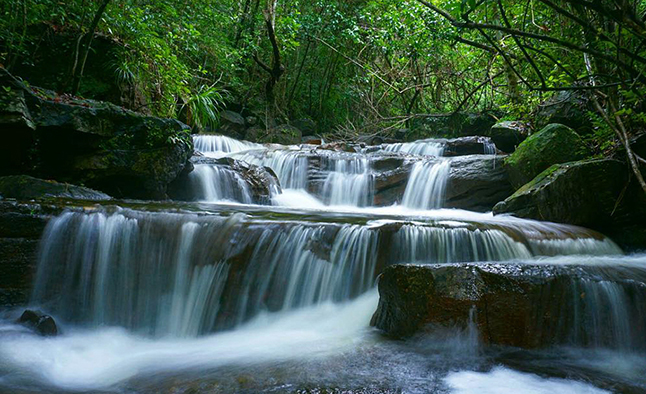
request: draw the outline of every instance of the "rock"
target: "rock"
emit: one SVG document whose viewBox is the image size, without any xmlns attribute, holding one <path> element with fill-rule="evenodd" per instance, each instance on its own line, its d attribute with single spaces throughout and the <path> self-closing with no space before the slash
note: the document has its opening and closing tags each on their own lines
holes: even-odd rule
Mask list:
<svg viewBox="0 0 646 394">
<path fill-rule="evenodd" d="M 267 143 L 275 143 L 283 145 L 292 145 L 299 144 L 302 138 L 302 134 L 300 130 L 296 127 L 284 124 L 270 129 L 267 135 L 263 140 L 258 142 Z"/>
<path fill-rule="evenodd" d="M 497 120 L 492 114 L 484 113 L 452 113 L 450 114 L 442 114 L 413 119 L 411 122 L 411 130 L 406 136 L 407 140 L 411 141 L 433 137 L 454 137 L 465 136 L 486 135 Z"/>
<path fill-rule="evenodd" d="M 535 117 L 535 125 L 538 130 L 550 124 L 556 123 L 565 125 L 573 129 L 578 133 L 582 135 L 592 132 L 592 124 L 588 112 L 595 111 L 590 100 L 590 95 L 589 91 L 583 90 L 572 90 L 568 91 L 561 91 L 557 93 L 540 105 Z"/>
<path fill-rule="evenodd" d="M 488 134 L 497 148 L 506 153 L 513 153 L 517 146 L 525 140 L 529 134 L 529 127 L 526 123 L 515 121 L 504 121 L 498 123 L 491 127 L 489 134 Z"/>
<path fill-rule="evenodd" d="M 496 148 L 490 138 L 478 136 L 471 136 L 469 137 L 464 137 L 445 140 L 439 140 L 445 144 L 444 156 L 457 156 L 472 155 L 490 153 L 495 153 Z"/>
<path fill-rule="evenodd" d="M 481 212 L 491 211 L 495 204 L 511 195 L 514 191 L 509 180 L 508 174 L 503 165 L 504 156 L 476 155 L 470 156 L 460 156 L 451 159 L 451 168 L 445 191 L 445 207 L 463 209 Z"/>
<path fill-rule="evenodd" d="M 4 69 L 0 69 L 0 104 L 0 126 L 9 138 L 0 147 L 0 175 L 10 175 L 20 173 L 76 184 L 82 184 L 117 197 L 158 199 L 166 198 L 166 187 L 183 170 L 193 150 L 189 127 L 175 120 L 151 117 L 132 112 L 108 103 L 79 99 L 67 96 L 58 96 L 53 92 L 26 86 L 14 78 Z"/>
<path fill-rule="evenodd" d="M 259 204 L 270 204 L 272 194 L 282 191 L 276 174 L 269 167 L 262 167 L 245 162 L 226 157 L 217 159 L 205 157 L 197 156 L 192 159 L 191 166 L 207 165 L 215 166 L 227 169 L 237 174 L 246 184 L 251 193 L 253 202 Z M 172 198 L 176 200 L 189 201 L 193 201 L 196 197 L 193 190 L 189 176 L 190 172 L 185 172 L 176 181 L 172 183 L 169 192 Z"/>
<path fill-rule="evenodd" d="M 39 205 L 20 203 L 4 200 L 0 204 L 0 306 L 10 306 L 23 305 L 28 301 L 37 262 L 40 238 L 52 214 L 57 212 L 48 212 Z"/>
<path fill-rule="evenodd" d="M 31 328 L 35 330 L 39 334 L 43 336 L 56 336 L 58 333 L 57 325 L 52 317 L 43 313 L 39 311 L 29 310 L 25 310 L 21 316 L 18 320 L 18 323 L 22 324 Z"/>
<path fill-rule="evenodd" d="M 241 139 L 245 138 L 245 132 L 246 126 L 244 117 L 239 113 L 228 110 L 225 110 L 220 113 L 220 127 L 219 132 L 223 134 L 237 139 Z"/>
<path fill-rule="evenodd" d="M 291 122 L 291 125 L 300 130 L 303 136 L 312 136 L 316 134 L 317 130 L 317 126 L 316 122 L 309 118 L 302 118 Z"/>
<path fill-rule="evenodd" d="M 578 135 L 569 127 L 559 124 L 550 124 L 521 143 L 513 154 L 509 156 L 505 162 L 512 184 L 517 188 L 532 180 L 538 174 L 554 164 L 569 162 L 583 159 L 589 154 L 589 150 Z"/>
<path fill-rule="evenodd" d="M 67 184 L 62 184 L 54 181 L 38 179 L 25 175 L 10 176 L 0 177 L 0 194 L 5 198 L 12 198 L 20 200 L 24 200 L 46 198 L 65 198 L 85 200 L 110 200 L 111 197 L 103 193 L 84 187 Z"/>
<path fill-rule="evenodd" d="M 634 180 L 628 183 L 629 170 L 623 163 L 610 159 L 596 159 L 555 165 L 540 174 L 533 180 L 519 189 L 511 196 L 494 207 L 494 214 L 510 213 L 515 216 L 585 226 L 604 232 L 624 248 L 629 250 L 646 249 L 646 236 L 643 225 L 646 221 L 646 196 Z"/>
<path fill-rule="evenodd" d="M 590 266 L 540 265 L 505 263 L 466 264 L 446 265 L 396 265 L 386 268 L 379 278 L 379 305 L 370 323 L 391 336 L 401 338 L 433 331 L 437 328 L 465 328 L 469 326 L 477 328 L 482 341 L 486 344 L 532 348 L 544 347 L 560 344 L 592 345 L 602 343 L 617 346 L 611 339 L 614 331 L 613 313 L 616 307 L 642 310 L 646 289 L 641 271 L 624 273 L 618 271 L 606 276 L 603 271 Z M 636 312 L 625 322 L 631 329 L 631 339 L 636 348 L 646 347 L 646 320 Z M 634 294 L 618 300 L 628 305 L 615 305 L 604 293 L 607 289 L 602 283 L 613 283 L 618 296 Z M 593 321 L 608 321 L 605 325 L 594 325 Z"/>
</svg>

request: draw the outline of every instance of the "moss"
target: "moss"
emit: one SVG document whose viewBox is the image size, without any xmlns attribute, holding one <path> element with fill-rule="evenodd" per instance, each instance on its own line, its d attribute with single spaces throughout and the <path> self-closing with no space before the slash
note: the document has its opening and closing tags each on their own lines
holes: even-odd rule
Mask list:
<svg viewBox="0 0 646 394">
<path fill-rule="evenodd" d="M 547 126 L 539 132 L 534 134 L 521 143 L 513 154 L 508 157 L 505 161 L 512 183 L 516 187 L 523 185 L 554 164 L 569 162 L 584 159 L 591 153 L 580 137 L 569 127 L 559 124 L 552 124 Z"/>
</svg>

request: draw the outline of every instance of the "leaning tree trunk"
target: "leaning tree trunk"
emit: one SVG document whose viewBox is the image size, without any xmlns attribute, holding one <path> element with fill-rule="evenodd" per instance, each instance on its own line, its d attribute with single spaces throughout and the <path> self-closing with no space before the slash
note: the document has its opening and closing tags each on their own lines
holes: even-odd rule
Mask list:
<svg viewBox="0 0 646 394">
<path fill-rule="evenodd" d="M 80 87 L 81 80 L 83 75 L 87 59 L 91 46 L 96 28 L 101 19 L 106 8 L 111 0 L 102 0 L 102 2 L 97 10 L 87 35 L 86 43 L 83 48 L 83 52 L 81 56 L 81 60 L 80 67 L 74 67 L 72 71 L 72 87 L 71 94 L 73 95 L 77 94 Z"/>
</svg>

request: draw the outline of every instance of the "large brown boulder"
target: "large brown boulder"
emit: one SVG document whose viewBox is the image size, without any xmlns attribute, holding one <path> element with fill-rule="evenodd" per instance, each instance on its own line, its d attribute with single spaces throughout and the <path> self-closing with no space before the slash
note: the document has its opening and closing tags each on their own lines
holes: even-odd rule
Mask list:
<svg viewBox="0 0 646 394">
<path fill-rule="evenodd" d="M 400 338 L 433 331 L 437 328 L 465 328 L 470 325 L 476 327 L 484 343 L 529 348 L 545 347 L 557 344 L 594 345 L 646 347 L 646 323 L 644 315 L 644 304 L 638 300 L 646 298 L 645 271 L 639 268 L 632 272 L 618 271 L 604 276 L 604 271 L 585 266 L 516 264 L 512 263 L 429 265 L 424 266 L 396 265 L 386 268 L 379 279 L 380 302 L 371 323 L 389 335 Z M 626 324 L 631 330 L 624 338 L 616 329 L 618 324 Z M 612 284 L 616 298 L 607 296 L 607 283 Z M 617 309 L 634 310 L 634 315 L 620 316 L 623 312 Z M 600 325 L 593 322 L 607 322 Z"/>
</svg>

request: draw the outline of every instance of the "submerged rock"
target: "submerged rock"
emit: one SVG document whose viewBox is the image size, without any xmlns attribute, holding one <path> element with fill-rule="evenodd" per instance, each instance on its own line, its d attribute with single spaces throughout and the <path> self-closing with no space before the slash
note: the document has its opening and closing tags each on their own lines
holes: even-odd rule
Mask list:
<svg viewBox="0 0 646 394">
<path fill-rule="evenodd" d="M 584 159 L 589 154 L 589 150 L 578 135 L 569 127 L 559 124 L 550 124 L 537 133 L 532 135 L 519 145 L 515 152 L 509 156 L 505 163 L 509 172 L 511 183 L 518 188 L 528 182 L 551 165 Z"/>
<path fill-rule="evenodd" d="M 0 148 L 0 167 L 3 175 L 21 173 L 73 183 L 86 185 L 117 197 L 161 199 L 166 198 L 166 187 L 183 170 L 193 150 L 188 126 L 172 119 L 162 119 L 139 114 L 108 103 L 57 95 L 53 92 L 28 87 L 14 78 L 6 70 L 0 69 L 0 104 L 0 125 L 4 130 L 7 138 Z"/>
<path fill-rule="evenodd" d="M 67 198 L 85 200 L 109 200 L 112 198 L 106 194 L 81 186 L 59 183 L 55 181 L 35 178 L 25 175 L 10 176 L 0 177 L 0 196 L 7 198 L 12 198 L 20 200 L 24 200 L 46 198 Z"/>
<path fill-rule="evenodd" d="M 506 153 L 512 153 L 520 143 L 521 144 L 526 139 L 529 134 L 529 126 L 523 122 L 513 121 L 503 121 L 492 126 L 489 135 L 491 139 L 495 144 L 497 148 Z"/>
<path fill-rule="evenodd" d="M 57 326 L 54 320 L 51 316 L 45 314 L 39 311 L 29 310 L 25 310 L 21 316 L 18 320 L 18 323 L 22 324 L 31 328 L 35 330 L 39 334 L 43 336 L 54 336 L 58 335 L 58 331 Z"/>
<path fill-rule="evenodd" d="M 380 301 L 371 323 L 392 337 L 406 337 L 439 328 L 464 328 L 469 325 L 477 326 L 482 342 L 489 344 L 533 348 L 563 344 L 642 348 L 646 347 L 646 323 L 644 319 L 646 290 L 643 268 L 633 272 L 618 271 L 617 275 L 607 275 L 593 267 L 560 265 L 539 265 L 504 263 L 484 263 L 478 264 L 432 265 L 425 266 L 395 265 L 385 269 L 379 280 Z"/>
</svg>

